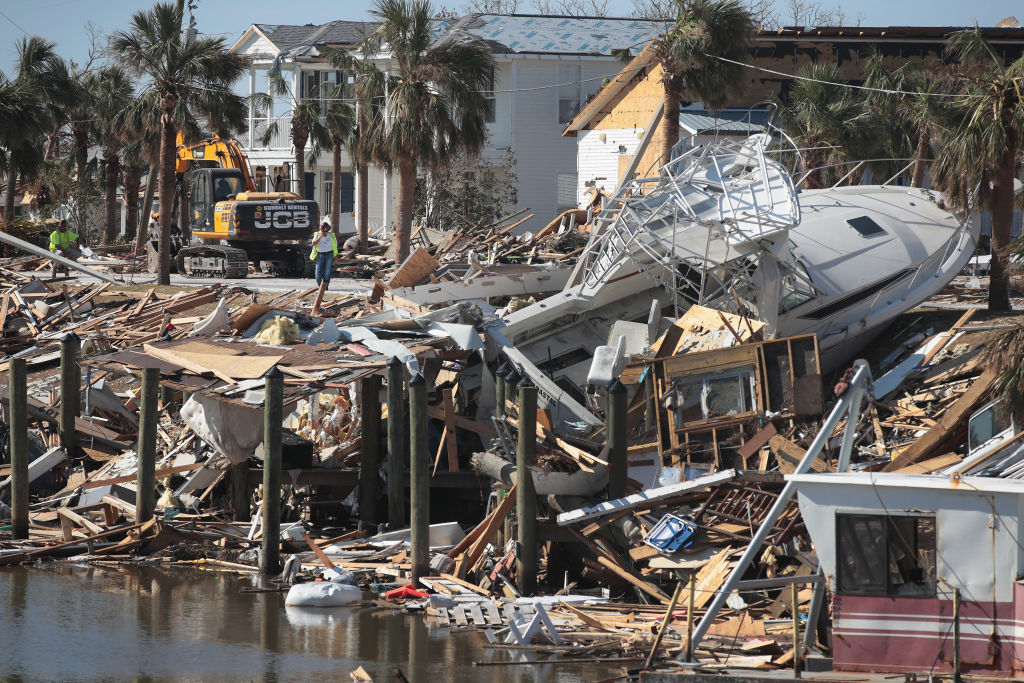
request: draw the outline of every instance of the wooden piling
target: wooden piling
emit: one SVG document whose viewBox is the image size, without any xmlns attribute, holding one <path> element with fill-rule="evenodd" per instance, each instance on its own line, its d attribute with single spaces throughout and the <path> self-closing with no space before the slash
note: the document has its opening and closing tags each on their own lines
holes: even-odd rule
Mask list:
<svg viewBox="0 0 1024 683">
<path fill-rule="evenodd" d="M 626 495 L 627 468 L 627 440 L 626 435 L 627 391 L 624 385 L 617 379 L 608 387 L 606 416 L 607 420 L 607 443 L 609 448 L 607 456 L 608 468 L 608 484 L 607 491 L 609 500 L 617 499 Z"/>
<path fill-rule="evenodd" d="M 173 407 L 173 401 L 175 393 L 173 388 L 166 384 L 161 384 L 160 389 L 160 404 L 166 412 L 170 413 Z"/>
<path fill-rule="evenodd" d="M 362 428 L 360 440 L 360 496 L 359 517 L 364 523 L 376 525 L 380 521 L 378 509 L 378 498 L 377 494 L 379 463 L 380 420 L 381 414 L 379 397 L 381 388 L 381 376 L 371 375 L 360 379 L 360 409 Z"/>
<path fill-rule="evenodd" d="M 388 362 L 386 372 L 387 390 L 388 424 L 387 438 L 388 446 L 387 477 L 388 507 L 388 523 L 393 528 L 399 528 L 405 521 L 404 464 L 402 460 L 404 449 L 404 414 L 405 410 L 403 394 L 403 363 L 394 355 Z"/>
<path fill-rule="evenodd" d="M 143 371 L 137 451 L 138 456 L 136 486 L 136 523 L 146 522 L 153 518 L 155 509 L 155 471 L 157 440 L 159 377 L 159 369 L 146 367 Z"/>
<path fill-rule="evenodd" d="M 266 576 L 280 573 L 280 518 L 283 397 L 283 374 L 275 365 L 265 375 L 263 492 L 262 515 L 262 527 L 263 531 L 260 561 L 260 572 Z"/>
<path fill-rule="evenodd" d="M 9 420 L 10 434 L 11 480 L 12 534 L 13 539 L 27 539 L 29 535 L 29 486 L 28 471 L 29 459 L 27 435 L 27 366 L 25 358 L 11 358 L 9 368 Z"/>
<path fill-rule="evenodd" d="M 80 416 L 81 392 L 80 370 L 78 366 L 78 356 L 80 348 L 80 338 L 72 332 L 63 337 L 61 343 L 60 387 L 61 396 L 60 403 L 60 439 L 68 458 L 75 458 L 78 454 L 77 432 L 75 426 L 76 419 Z"/>
<path fill-rule="evenodd" d="M 517 575 L 519 582 L 519 591 L 524 597 L 536 594 L 537 554 L 536 532 L 537 524 L 537 507 L 536 494 L 530 468 L 534 461 L 536 438 L 537 388 L 531 384 L 520 384 L 518 390 L 519 428 L 516 463 L 518 539 L 517 566 Z"/>
<path fill-rule="evenodd" d="M 429 575 L 429 443 L 427 412 L 427 382 L 421 373 L 417 373 L 409 380 L 409 400 L 410 470 L 411 536 L 410 557 L 412 569 L 412 581 L 414 585 L 420 577 Z"/>
<path fill-rule="evenodd" d="M 508 363 L 502 363 L 498 368 L 495 374 L 495 396 L 496 400 L 495 417 L 499 419 L 505 416 L 506 384 L 506 378 L 509 371 Z"/>
<path fill-rule="evenodd" d="M 240 463 L 233 464 L 231 468 L 231 485 L 232 519 L 236 521 L 242 521 L 247 522 L 251 519 L 249 487 L 248 477 L 249 473 L 249 464 L 247 460 Z"/>
</svg>

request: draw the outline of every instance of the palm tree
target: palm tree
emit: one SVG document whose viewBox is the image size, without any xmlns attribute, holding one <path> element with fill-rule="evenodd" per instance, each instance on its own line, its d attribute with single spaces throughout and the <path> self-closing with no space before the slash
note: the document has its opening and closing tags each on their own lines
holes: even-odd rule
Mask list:
<svg viewBox="0 0 1024 683">
<path fill-rule="evenodd" d="M 291 112 L 290 133 L 294 153 L 295 171 L 292 182 L 297 182 L 296 193 L 307 199 L 312 199 L 305 196 L 305 145 L 312 140 L 314 151 L 331 146 L 331 133 L 323 120 L 323 114 L 318 92 L 314 91 L 303 97 L 295 97 L 294 107 Z M 291 93 L 288 83 L 281 75 L 279 71 L 270 71 L 268 78 L 271 96 L 283 96 Z M 270 124 L 262 135 L 262 143 L 267 146 L 279 130 L 277 121 Z M 316 155 L 311 153 L 310 158 L 311 165 L 315 164 Z"/>
<path fill-rule="evenodd" d="M 992 257 L 990 269 L 989 311 L 1010 311 L 1007 267 L 1014 204 L 1014 181 L 1024 143 L 1024 56 L 1005 66 L 995 50 L 976 28 L 953 33 L 947 41 L 947 49 L 965 69 L 960 78 L 964 94 L 951 108 L 952 125 L 943 140 L 933 172 L 936 186 L 943 190 L 954 207 L 966 212 L 977 200 L 977 205 L 989 210 L 992 221 Z"/>
<path fill-rule="evenodd" d="M 429 169 L 441 167 L 461 151 L 475 156 L 487 141 L 486 102 L 482 92 L 491 89 L 494 61 L 489 48 L 480 41 L 467 41 L 451 38 L 435 42 L 431 33 L 432 8 L 428 0 L 378 0 L 370 13 L 382 23 L 361 49 L 356 84 L 357 100 L 365 104 L 382 97 L 383 104 L 369 108 L 366 132 L 366 150 L 373 163 L 389 173 L 398 170 L 396 252 L 399 263 L 408 257 L 416 176 L 420 164 Z M 364 56 L 383 53 L 389 54 L 392 73 L 387 74 Z"/>
<path fill-rule="evenodd" d="M 17 127 L 3 129 L 3 143 L 7 150 L 7 192 L 4 205 L 4 216 L 6 221 L 13 221 L 15 197 L 18 179 L 31 177 L 42 168 L 45 144 L 40 144 L 40 138 L 45 138 L 58 118 L 59 102 L 67 86 L 67 64 L 57 55 L 55 44 L 38 36 L 19 40 L 17 51 L 18 55 L 14 80 L 15 85 L 24 92 L 26 97 L 36 100 L 35 116 L 22 119 Z"/>
<path fill-rule="evenodd" d="M 341 173 L 341 163 L 342 151 L 347 148 L 355 158 L 358 141 L 358 131 L 356 125 L 356 113 L 352 103 L 341 99 L 342 87 L 336 87 L 331 95 L 331 100 L 324 118 L 324 124 L 329 131 L 332 159 L 331 224 L 336 235 L 340 225 Z M 315 143 L 309 157 L 314 158 L 319 154 L 319 146 Z"/>
<path fill-rule="evenodd" d="M 169 284 L 171 210 L 174 195 L 176 138 L 180 128 L 189 133 L 198 129 L 190 107 L 203 102 L 208 111 L 212 102 L 245 102 L 231 91 L 231 86 L 245 71 L 245 59 L 229 52 L 222 38 L 198 38 L 182 43 L 180 36 L 182 11 L 171 4 L 159 3 L 151 10 L 133 14 L 130 31 L 116 31 L 111 40 L 111 47 L 127 67 L 151 79 L 149 87 L 158 95 L 160 103 L 160 123 L 159 189 L 164 210 L 160 211 L 158 284 Z"/>
<path fill-rule="evenodd" d="M 675 24 L 654 42 L 654 57 L 663 70 L 661 78 L 664 91 L 664 114 L 661 121 L 662 163 L 668 163 L 672 148 L 679 140 L 678 112 L 682 96 L 699 101 L 708 109 L 717 110 L 726 104 L 729 94 L 743 82 L 744 64 L 749 58 L 749 50 L 755 35 L 754 21 L 746 8 L 739 0 L 673 0 L 677 16 Z"/>
<path fill-rule="evenodd" d="M 111 66 L 94 73 L 88 82 L 93 96 L 93 119 L 94 133 L 102 149 L 105 185 L 103 244 L 110 244 L 116 239 L 119 229 L 119 211 L 117 205 L 117 190 L 121 173 L 121 151 L 126 142 L 124 119 L 126 104 L 132 100 L 134 93 L 133 83 L 124 70 L 116 66 Z"/>
<path fill-rule="evenodd" d="M 825 172 L 821 167 L 845 162 L 863 156 L 864 149 L 874 143 L 875 121 L 861 96 L 840 83 L 837 67 L 833 64 L 816 63 L 800 71 L 791 92 L 789 106 L 782 108 L 782 127 L 801 148 L 803 167 L 808 172 L 804 180 L 804 186 L 809 189 L 821 188 L 833 174 Z"/>
</svg>

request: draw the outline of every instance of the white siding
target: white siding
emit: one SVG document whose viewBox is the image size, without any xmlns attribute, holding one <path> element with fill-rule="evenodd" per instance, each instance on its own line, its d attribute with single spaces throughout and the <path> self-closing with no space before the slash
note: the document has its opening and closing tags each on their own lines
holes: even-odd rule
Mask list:
<svg viewBox="0 0 1024 683">
<path fill-rule="evenodd" d="M 618 182 L 619 160 L 623 155 L 633 155 L 638 150 L 642 129 L 619 129 L 617 130 L 591 130 L 582 132 L 579 138 L 578 149 L 578 201 L 582 203 L 587 199 L 588 192 L 595 187 L 602 188 L 608 193 L 613 192 Z"/>
</svg>

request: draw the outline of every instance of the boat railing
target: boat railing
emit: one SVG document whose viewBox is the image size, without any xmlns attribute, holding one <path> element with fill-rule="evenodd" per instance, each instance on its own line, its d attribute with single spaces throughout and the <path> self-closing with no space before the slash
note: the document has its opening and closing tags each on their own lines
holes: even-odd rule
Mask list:
<svg viewBox="0 0 1024 683">
<path fill-rule="evenodd" d="M 867 164 L 886 162 L 906 162 L 901 168 L 880 186 L 888 186 L 905 173 L 917 162 L 922 159 L 913 158 L 879 157 L 854 161 L 853 160 L 820 165 L 804 171 L 794 182 L 798 187 L 812 174 L 819 171 L 848 166 L 853 163 L 852 168 L 830 186 L 829 189 L 834 189 L 842 185 L 844 181 L 853 175 Z M 926 159 L 923 161 L 931 161 Z"/>
</svg>

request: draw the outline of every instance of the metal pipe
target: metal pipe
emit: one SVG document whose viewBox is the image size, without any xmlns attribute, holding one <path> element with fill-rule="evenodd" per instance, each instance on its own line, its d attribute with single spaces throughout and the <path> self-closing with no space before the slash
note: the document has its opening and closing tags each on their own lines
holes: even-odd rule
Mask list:
<svg viewBox="0 0 1024 683">
<path fill-rule="evenodd" d="M 733 570 L 715 595 L 694 632 L 694 648 L 701 641 L 728 597 L 734 589 L 745 571 L 756 558 L 779 517 L 796 491 L 795 483 L 788 480 L 756 533 Z M 810 470 L 812 464 L 819 454 L 837 425 L 850 408 L 857 394 L 857 389 L 863 389 L 871 379 L 869 366 L 863 359 L 854 362 L 855 372 L 847 390 L 836 404 L 793 473 L 803 474 Z"/>
<path fill-rule="evenodd" d="M 72 260 L 20 239 L 6 232 L 0 232 L 0 242 L 10 245 L 34 255 L 50 259 L 60 264 L 111 284 L 121 284 L 123 283 L 103 273 L 79 264 Z"/>
</svg>

